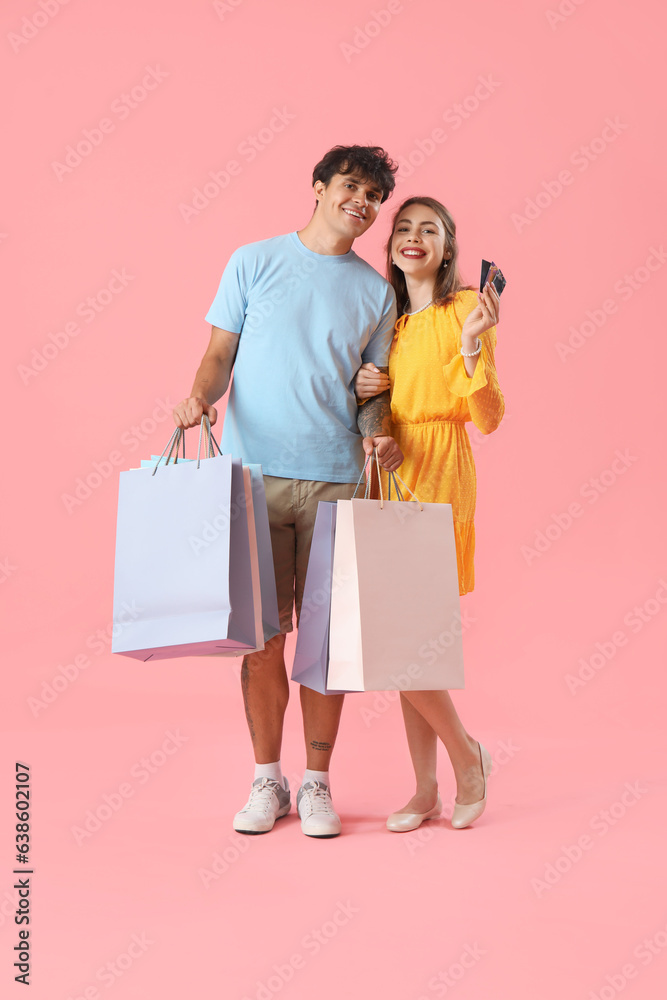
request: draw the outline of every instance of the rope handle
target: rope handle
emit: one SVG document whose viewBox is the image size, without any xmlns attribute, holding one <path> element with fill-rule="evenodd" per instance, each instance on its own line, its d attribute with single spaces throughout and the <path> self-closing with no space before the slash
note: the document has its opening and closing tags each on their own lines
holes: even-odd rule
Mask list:
<svg viewBox="0 0 667 1000">
<path fill-rule="evenodd" d="M 376 463 L 380 494 L 380 507 L 383 507 L 384 500 L 382 490 L 382 485 L 379 461 L 377 454 L 377 449 L 374 447 L 372 453 L 367 456 L 352 497 L 354 499 L 360 486 L 363 477 L 370 462 L 374 456 Z M 364 499 L 370 499 L 370 488 L 371 478 L 369 474 L 366 482 L 364 495 Z"/>
<path fill-rule="evenodd" d="M 208 457 L 211 458 L 215 457 L 215 452 L 213 448 L 213 442 L 217 448 L 220 455 L 222 455 L 220 447 L 213 436 L 209 419 L 207 415 L 203 413 L 200 423 L 200 430 L 197 457 L 197 470 L 200 466 L 201 454 L 201 443 L 204 426 L 206 426 L 207 437 Z"/>
<path fill-rule="evenodd" d="M 419 504 L 420 511 L 423 511 L 423 504 L 406 483 L 402 479 L 396 471 L 389 474 L 391 482 L 391 477 L 400 482 L 411 495 L 414 500 Z M 403 499 L 402 493 L 395 481 L 395 488 L 397 492 L 397 495 L 400 494 L 400 499 Z"/>
<path fill-rule="evenodd" d="M 391 502 L 391 488 L 393 483 L 398 501 L 404 502 L 404 497 L 401 489 L 398 484 L 399 482 L 417 503 L 421 512 L 424 510 L 423 504 L 411 489 L 398 474 L 396 471 L 388 473 L 388 489 L 387 500 Z M 384 508 L 384 498 L 382 488 L 382 481 L 379 461 L 376 448 L 374 448 L 372 454 L 367 456 L 352 497 L 354 499 L 360 486 L 362 479 L 370 461 L 375 458 L 378 475 L 379 488 L 380 494 L 380 509 Z M 368 475 L 365 488 L 364 499 L 368 499 L 370 492 L 370 477 Z"/>
<path fill-rule="evenodd" d="M 394 472 L 390 472 L 388 475 L 388 500 L 391 500 L 391 494 L 392 482 L 396 491 L 397 500 L 402 502 L 404 498 L 401 490 L 399 486 Z"/>
<path fill-rule="evenodd" d="M 173 455 L 175 465 L 178 461 L 178 452 L 182 442 L 182 458 L 185 459 L 185 434 L 183 428 L 177 427 L 174 431 L 153 469 L 152 476 L 156 473 L 157 469 L 166 453 L 165 465 L 168 465 Z M 212 432 L 208 416 L 204 413 L 201 418 L 197 458 L 197 470 L 200 466 L 202 435 L 206 427 L 206 448 L 209 458 L 215 457 L 214 444 L 221 456 L 222 454 L 220 447 Z"/>
</svg>

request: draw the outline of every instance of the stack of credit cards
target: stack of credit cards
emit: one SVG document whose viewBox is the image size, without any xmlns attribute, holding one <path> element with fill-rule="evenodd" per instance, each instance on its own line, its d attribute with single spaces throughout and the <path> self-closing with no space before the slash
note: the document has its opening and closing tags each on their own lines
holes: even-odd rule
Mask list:
<svg viewBox="0 0 667 1000">
<path fill-rule="evenodd" d="M 499 267 L 492 261 L 482 260 L 480 290 L 481 292 L 487 282 L 492 283 L 500 296 L 506 284 L 506 280 Z"/>
</svg>

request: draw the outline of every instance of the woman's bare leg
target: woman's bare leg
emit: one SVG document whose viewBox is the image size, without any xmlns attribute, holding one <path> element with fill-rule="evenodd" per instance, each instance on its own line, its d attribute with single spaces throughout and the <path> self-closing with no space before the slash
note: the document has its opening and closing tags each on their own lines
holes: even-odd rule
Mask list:
<svg viewBox="0 0 667 1000">
<path fill-rule="evenodd" d="M 399 812 L 414 813 L 424 813 L 430 811 L 436 803 L 438 791 L 436 771 L 437 763 L 437 734 L 424 718 L 401 693 L 401 702 L 408 744 L 416 779 L 416 793 Z"/>
<path fill-rule="evenodd" d="M 418 764 L 413 760 L 417 777 L 417 794 L 420 794 L 419 776 L 423 775 L 426 783 L 424 792 L 433 792 L 423 754 L 429 738 L 423 723 L 427 724 L 443 743 L 451 761 L 457 785 L 456 803 L 469 804 L 479 801 L 484 796 L 484 781 L 481 768 L 478 744 L 465 730 L 448 691 L 404 691 L 401 696 L 402 702 L 407 702 L 422 721 L 417 723 L 414 716 L 404 714 L 411 756 L 413 741 L 416 747 Z M 415 809 L 419 813 L 425 810 Z"/>
</svg>

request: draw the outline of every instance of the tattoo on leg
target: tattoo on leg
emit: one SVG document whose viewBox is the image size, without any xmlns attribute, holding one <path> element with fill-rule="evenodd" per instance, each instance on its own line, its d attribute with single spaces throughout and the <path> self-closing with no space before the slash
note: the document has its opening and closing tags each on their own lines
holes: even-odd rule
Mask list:
<svg viewBox="0 0 667 1000">
<path fill-rule="evenodd" d="M 332 744 L 325 741 L 320 741 L 314 740 L 310 742 L 310 746 L 313 750 L 322 751 L 328 751 L 332 749 Z"/>
<path fill-rule="evenodd" d="M 255 732 L 254 725 L 248 703 L 249 680 L 250 672 L 247 665 L 246 658 L 244 657 L 241 673 L 241 677 L 242 687 L 246 717 L 251 737 L 254 743 L 255 737 Z"/>
</svg>

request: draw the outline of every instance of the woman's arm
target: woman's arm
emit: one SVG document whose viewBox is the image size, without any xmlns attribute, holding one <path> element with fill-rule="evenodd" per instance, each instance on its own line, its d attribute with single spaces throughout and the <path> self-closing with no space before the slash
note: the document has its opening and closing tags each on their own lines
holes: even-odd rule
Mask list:
<svg viewBox="0 0 667 1000">
<path fill-rule="evenodd" d="M 478 305 L 469 313 L 464 322 L 461 335 L 462 343 L 461 351 L 466 372 L 472 378 L 474 374 L 480 354 L 476 352 L 479 345 L 479 338 L 487 331 L 496 326 L 499 320 L 499 297 L 493 285 L 487 283 L 481 293 L 477 293 Z"/>
<path fill-rule="evenodd" d="M 494 288 L 488 284 L 478 298 L 478 304 L 465 319 L 461 332 L 462 350 L 465 354 L 474 352 L 481 342 L 481 351 L 471 358 L 457 354 L 451 362 L 443 368 L 446 383 L 450 391 L 456 396 L 467 399 L 471 418 L 480 431 L 485 434 L 493 432 L 501 422 L 505 407 L 504 398 L 499 386 L 495 364 L 495 346 L 497 341 L 495 325 L 499 317 L 499 298 Z"/>
<path fill-rule="evenodd" d="M 504 398 L 499 385 L 495 364 L 495 353 L 496 337 L 495 330 L 490 330 L 485 334 L 482 350 L 478 364 L 478 369 L 483 369 L 486 379 L 485 384 L 470 393 L 467 399 L 469 410 L 474 424 L 484 434 L 492 433 L 499 425 L 504 414 L 505 406 Z M 474 375 L 470 382 L 474 382 Z"/>
</svg>

